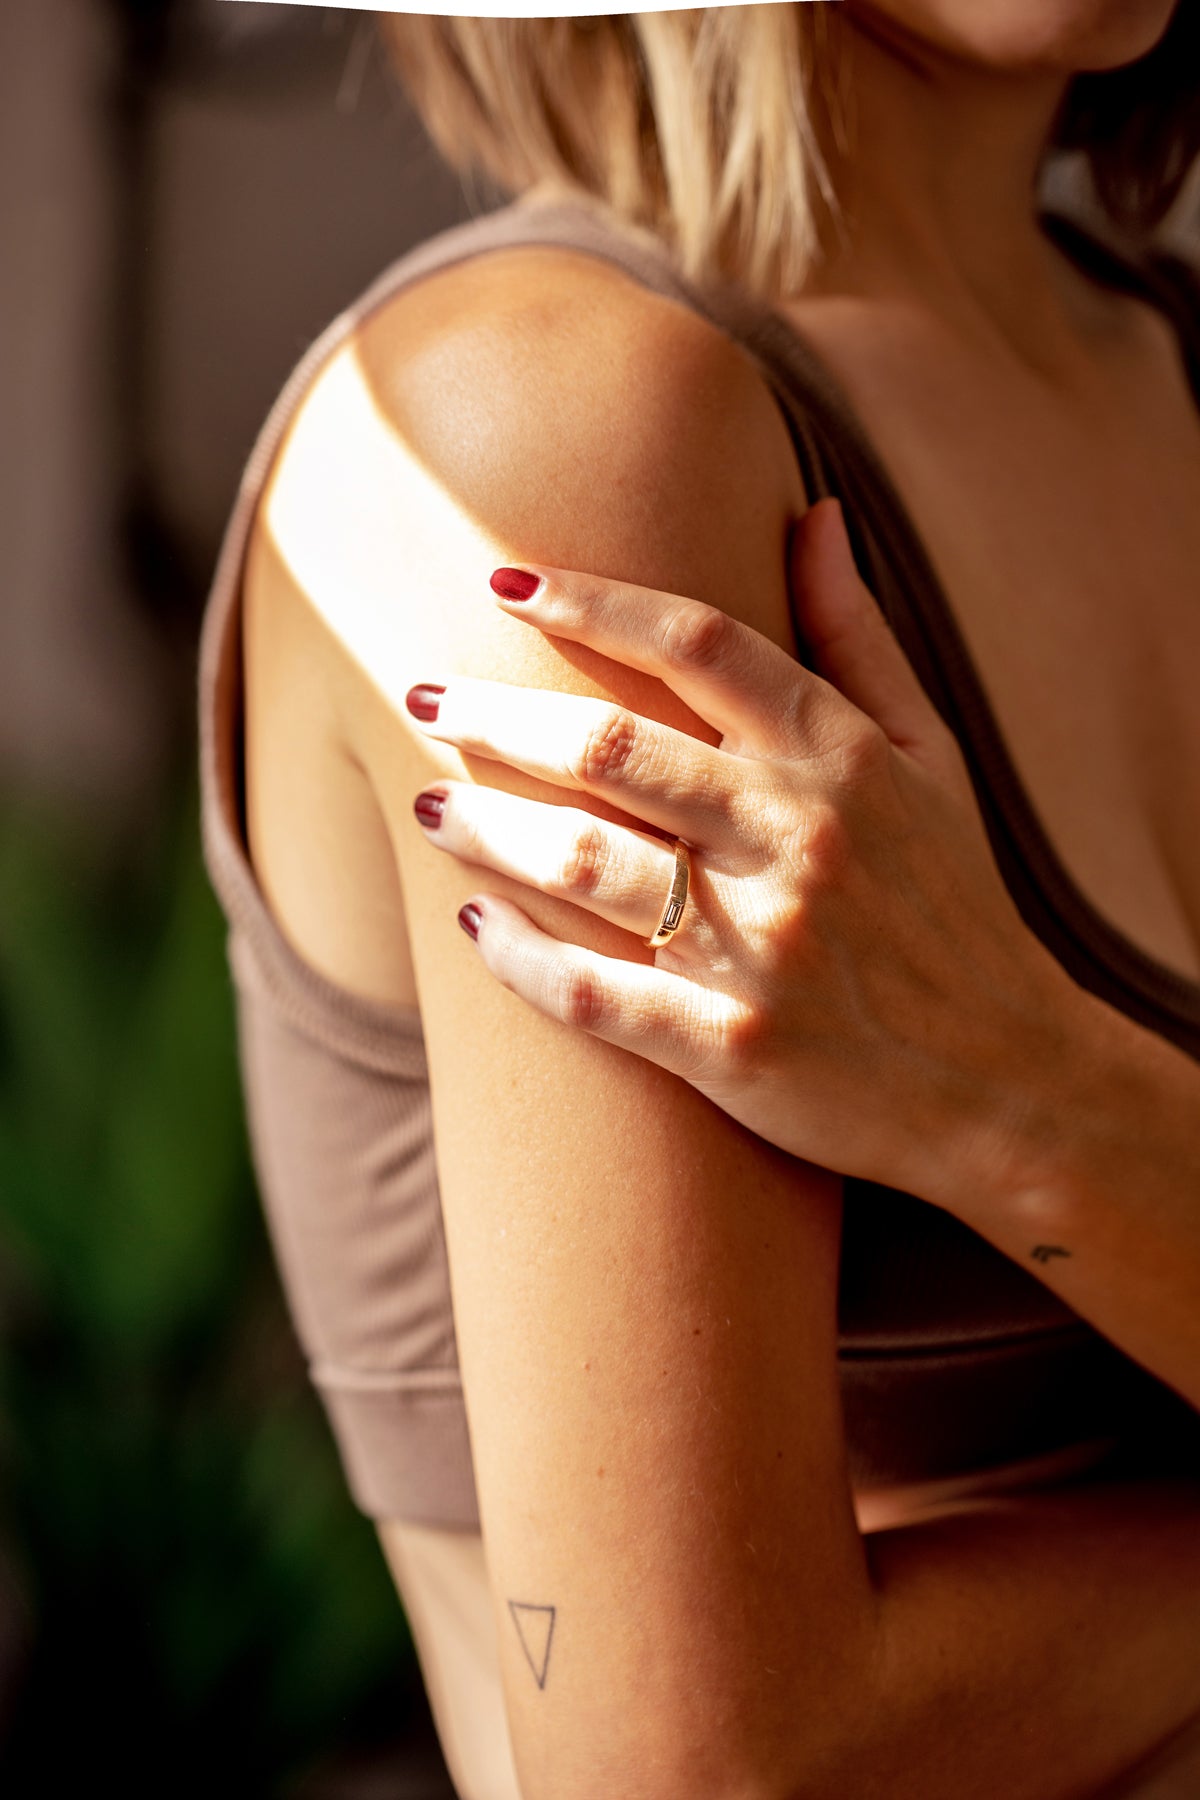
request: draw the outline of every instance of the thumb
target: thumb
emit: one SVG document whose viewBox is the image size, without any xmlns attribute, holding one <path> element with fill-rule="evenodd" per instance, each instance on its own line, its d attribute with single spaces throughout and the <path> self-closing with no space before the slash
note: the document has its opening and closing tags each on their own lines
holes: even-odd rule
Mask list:
<svg viewBox="0 0 1200 1800">
<path fill-rule="evenodd" d="M 802 638 L 815 655 L 818 672 L 852 704 L 873 719 L 896 747 L 916 755 L 939 743 L 947 729 L 926 694 L 875 599 L 860 577 L 848 538 L 841 502 L 828 496 L 811 507 L 795 524 L 789 548 L 791 590 Z"/>
</svg>

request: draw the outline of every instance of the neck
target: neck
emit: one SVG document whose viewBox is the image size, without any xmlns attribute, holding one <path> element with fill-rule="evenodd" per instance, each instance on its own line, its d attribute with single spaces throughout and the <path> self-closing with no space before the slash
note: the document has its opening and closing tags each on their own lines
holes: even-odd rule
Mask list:
<svg viewBox="0 0 1200 1800">
<path fill-rule="evenodd" d="M 915 301 L 960 331 L 1001 338 L 1020 354 L 1043 365 L 1078 344 L 1080 324 L 1096 306 L 1095 290 L 1044 236 L 1037 219 L 1038 185 L 1045 149 L 1070 78 L 1058 72 L 999 72 L 960 61 L 887 27 L 868 22 L 839 5 L 853 109 L 844 153 L 828 146 L 831 178 L 842 203 L 842 227 L 827 234 L 821 257 L 801 293 L 850 294 Z"/>
</svg>

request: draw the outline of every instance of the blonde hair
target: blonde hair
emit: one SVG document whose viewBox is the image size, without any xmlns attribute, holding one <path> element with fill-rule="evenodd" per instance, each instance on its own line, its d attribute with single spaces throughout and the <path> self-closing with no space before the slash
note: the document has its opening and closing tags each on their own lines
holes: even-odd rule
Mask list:
<svg viewBox="0 0 1200 1800">
<path fill-rule="evenodd" d="M 479 173 L 513 195 L 542 183 L 611 210 L 625 226 L 649 230 L 672 248 L 684 273 L 695 280 L 731 279 L 771 299 L 796 290 L 839 221 L 829 169 L 831 148 L 844 156 L 853 140 L 853 100 L 837 41 L 839 7 L 826 0 L 775 0 L 771 3 L 571 18 L 475 18 L 387 13 L 379 19 L 385 46 L 431 139 L 450 166 L 467 179 Z M 1124 232 L 1148 230 L 1167 213 L 1200 146 L 1197 10 L 1182 0 L 1162 41 L 1138 62 L 1114 71 L 1078 75 L 1069 88 L 1054 135 L 1057 147 L 1085 152 L 1099 200 Z"/>
</svg>

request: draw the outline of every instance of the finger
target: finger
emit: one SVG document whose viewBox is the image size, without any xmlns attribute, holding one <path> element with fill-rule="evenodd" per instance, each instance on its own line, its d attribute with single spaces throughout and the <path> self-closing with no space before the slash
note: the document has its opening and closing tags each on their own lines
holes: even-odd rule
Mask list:
<svg viewBox="0 0 1200 1800">
<path fill-rule="evenodd" d="M 469 861 L 503 873 L 527 885 L 566 899 L 645 940 L 657 929 L 671 888 L 676 862 L 673 845 L 649 834 L 607 822 L 578 807 L 552 804 L 465 782 L 444 781 L 418 795 L 413 810 L 431 845 Z M 443 797 L 441 812 L 422 803 L 435 796 Z M 678 931 L 687 927 L 688 902 Z"/>
<path fill-rule="evenodd" d="M 676 594 L 540 564 L 527 564 L 520 570 L 496 570 L 493 581 L 529 570 L 541 583 L 525 600 L 503 592 L 496 596 L 513 616 L 525 617 L 549 633 L 586 644 L 614 660 L 658 677 L 695 712 L 731 740 L 724 748 L 759 756 L 798 750 L 797 734 L 811 709 L 827 703 L 827 687 L 771 639 L 718 607 Z M 514 589 L 521 585 L 506 579 L 500 585 Z"/>
<path fill-rule="evenodd" d="M 793 596 L 801 629 L 825 677 L 854 705 L 875 721 L 896 747 L 916 756 L 935 743 L 939 748 L 947 730 L 855 564 L 839 500 L 827 497 L 816 504 L 797 522 L 789 549 Z"/>
<path fill-rule="evenodd" d="M 443 685 L 420 683 L 405 696 L 410 711 L 430 736 L 457 745 L 461 750 L 510 764 L 549 783 L 591 793 L 645 821 L 699 845 L 723 848 L 744 840 L 749 824 L 748 798 L 755 784 L 756 763 L 733 756 L 687 734 L 598 698 L 455 675 Z"/>
<path fill-rule="evenodd" d="M 557 939 L 540 929 L 521 909 L 499 895 L 474 895 L 459 914 L 461 924 L 473 909 L 477 925 L 476 947 L 491 973 L 506 987 L 549 1017 L 617 1045 L 691 1081 L 708 1069 L 724 1013 L 734 1009 L 719 996 L 680 975 L 643 963 L 624 961 Z"/>
</svg>

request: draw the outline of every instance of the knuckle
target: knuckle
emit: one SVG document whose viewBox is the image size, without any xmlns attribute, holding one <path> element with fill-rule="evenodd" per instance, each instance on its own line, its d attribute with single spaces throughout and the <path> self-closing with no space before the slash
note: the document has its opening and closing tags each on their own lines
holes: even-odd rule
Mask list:
<svg viewBox="0 0 1200 1800">
<path fill-rule="evenodd" d="M 719 667 L 727 661 L 736 631 L 736 622 L 718 608 L 699 601 L 687 601 L 676 608 L 668 619 L 662 635 L 661 652 L 664 663 L 674 668 L 693 669 L 709 669 Z"/>
<path fill-rule="evenodd" d="M 637 737 L 636 716 L 626 708 L 615 706 L 607 711 L 588 732 L 576 767 L 571 773 L 584 785 L 600 785 L 618 779 L 628 766 L 635 752 Z"/>
<path fill-rule="evenodd" d="M 851 828 L 843 810 L 833 801 L 827 799 L 816 802 L 807 810 L 800 832 L 800 860 L 807 875 L 825 885 L 831 885 L 841 877 L 852 858 L 853 848 Z"/>
<path fill-rule="evenodd" d="M 607 835 L 597 822 L 582 826 L 575 832 L 559 873 L 558 887 L 568 895 L 591 896 L 598 890 L 609 861 L 609 841 Z"/>
<path fill-rule="evenodd" d="M 890 764 L 892 753 L 891 743 L 884 729 L 872 720 L 864 720 L 861 726 L 857 726 L 842 743 L 840 760 L 843 774 L 847 779 L 857 781 L 872 780 L 881 776 Z"/>
<path fill-rule="evenodd" d="M 744 1072 L 756 1064 L 770 1035 L 771 1023 L 766 1010 L 753 1002 L 743 1002 L 721 1021 L 721 1050 L 723 1062 L 734 1070 Z"/>
<path fill-rule="evenodd" d="M 572 1027 L 589 1031 L 597 1030 L 604 1017 L 605 1007 L 600 982 L 591 968 L 581 964 L 568 964 L 559 971 L 556 1011 L 563 1022 Z"/>
</svg>

